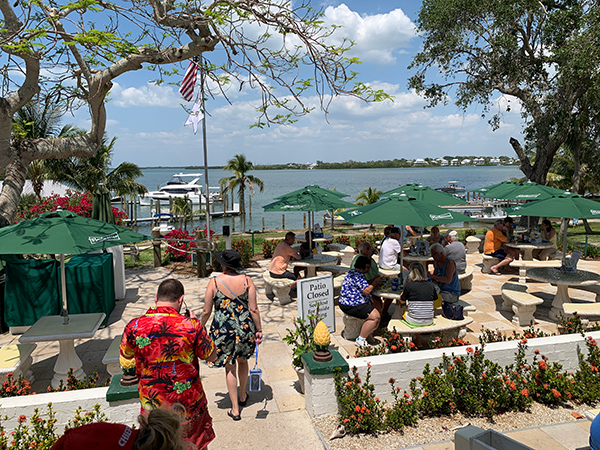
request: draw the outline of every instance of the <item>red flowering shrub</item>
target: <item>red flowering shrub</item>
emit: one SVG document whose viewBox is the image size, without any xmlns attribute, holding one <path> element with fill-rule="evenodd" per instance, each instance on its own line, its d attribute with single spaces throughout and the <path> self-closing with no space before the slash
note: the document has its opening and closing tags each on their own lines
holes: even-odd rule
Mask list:
<svg viewBox="0 0 600 450">
<path fill-rule="evenodd" d="M 579 352 L 579 370 L 576 372 L 571 380 L 573 389 L 573 394 L 578 401 L 594 406 L 600 397 L 600 350 L 596 341 L 588 335 L 585 342 L 588 352 L 587 357 Z"/>
<path fill-rule="evenodd" d="M 335 375 L 335 385 L 339 408 L 339 412 L 340 422 L 349 433 L 372 433 L 384 428 L 384 414 L 383 403 L 374 394 L 374 385 L 370 383 L 371 372 L 371 368 L 368 367 L 364 383 L 362 383 L 355 365 L 351 370 L 352 374 L 346 378 L 342 378 L 338 370 Z"/>
<path fill-rule="evenodd" d="M 415 425 L 419 419 L 418 403 L 413 401 L 408 393 L 404 390 L 401 396 L 401 388 L 395 386 L 395 380 L 390 377 L 389 382 L 391 386 L 391 391 L 394 398 L 394 401 L 390 408 L 386 409 L 385 414 L 387 427 L 394 430 L 400 430 L 405 426 Z"/>
<path fill-rule="evenodd" d="M 350 244 L 350 240 L 349 236 L 345 235 L 337 235 L 339 236 L 335 236 L 333 242 L 346 245 L 349 246 Z"/>
<path fill-rule="evenodd" d="M 31 392 L 31 387 L 29 381 L 23 379 L 21 375 L 19 375 L 18 379 L 15 379 L 13 373 L 8 373 L 5 381 L 3 381 L 0 390 L 0 397 L 4 398 L 5 397 L 23 396 L 25 395 L 36 394 Z"/>
<path fill-rule="evenodd" d="M 25 210 L 20 210 L 17 215 L 18 221 L 25 220 L 34 218 L 43 213 L 53 211 L 59 207 L 63 210 L 71 211 L 84 217 L 91 218 L 92 212 L 92 194 L 88 193 L 83 194 L 77 191 L 67 190 L 66 194 L 63 198 L 57 194 L 44 198 L 41 202 L 34 205 Z M 127 215 L 123 212 L 112 206 L 113 214 L 115 218 L 115 222 L 119 225 L 123 225 Z"/>
<path fill-rule="evenodd" d="M 190 251 L 195 248 L 194 240 L 195 236 L 190 236 L 187 230 L 181 229 L 176 229 L 168 233 L 165 237 L 165 239 L 175 239 L 179 241 L 171 240 L 166 241 L 167 245 L 167 249 L 165 251 L 165 258 L 171 261 L 186 261 L 191 259 L 191 255 Z"/>
<path fill-rule="evenodd" d="M 283 240 L 264 240 L 262 243 L 262 253 L 264 258 L 269 260 L 272 256 L 274 251 L 277 246 Z"/>
<path fill-rule="evenodd" d="M 232 248 L 240 254 L 241 258 L 241 263 L 243 267 L 248 267 L 251 259 L 253 255 L 253 250 L 252 245 L 250 241 L 243 239 L 242 239 L 232 242 Z"/>
</svg>

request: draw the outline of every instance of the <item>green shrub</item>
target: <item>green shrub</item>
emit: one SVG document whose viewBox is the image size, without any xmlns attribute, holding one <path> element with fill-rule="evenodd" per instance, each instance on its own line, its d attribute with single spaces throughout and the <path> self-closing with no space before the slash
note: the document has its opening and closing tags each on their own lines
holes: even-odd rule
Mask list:
<svg viewBox="0 0 600 450">
<path fill-rule="evenodd" d="M 277 246 L 283 240 L 264 240 L 262 243 L 262 253 L 264 258 L 269 260 L 272 256 L 274 251 Z"/>
<path fill-rule="evenodd" d="M 572 382 L 573 386 L 573 394 L 577 401 L 591 405 L 595 405 L 600 397 L 600 351 L 595 340 L 588 336 L 585 341 L 588 352 L 587 358 L 579 352 L 579 370 L 574 374 Z"/>
<path fill-rule="evenodd" d="M 236 241 L 232 242 L 232 248 L 240 254 L 241 258 L 241 262 L 242 266 L 247 267 L 249 266 L 251 259 L 253 255 L 253 250 L 252 245 L 250 241 L 243 239 L 241 239 Z"/>
<path fill-rule="evenodd" d="M 395 430 L 400 430 L 405 426 L 415 425 L 418 422 L 419 414 L 417 403 L 412 400 L 407 392 L 404 390 L 401 396 L 401 388 L 395 386 L 395 380 L 391 377 L 389 381 L 394 401 L 390 408 L 386 409 L 385 414 L 385 423 L 388 428 Z"/>
</svg>

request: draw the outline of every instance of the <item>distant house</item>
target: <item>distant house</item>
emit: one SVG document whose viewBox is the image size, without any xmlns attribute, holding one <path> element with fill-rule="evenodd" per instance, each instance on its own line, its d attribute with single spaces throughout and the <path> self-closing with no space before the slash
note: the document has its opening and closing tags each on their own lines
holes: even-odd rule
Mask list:
<svg viewBox="0 0 600 450">
<path fill-rule="evenodd" d="M 310 163 L 306 165 L 308 169 L 313 169 L 317 167 L 319 165 L 316 163 Z"/>
<path fill-rule="evenodd" d="M 450 165 L 453 166 L 458 166 L 459 162 L 460 161 L 456 158 L 455 158 L 451 160 Z"/>
<path fill-rule="evenodd" d="M 474 165 L 484 165 L 485 163 L 485 159 L 480 157 L 481 158 L 475 158 L 473 161 Z"/>
<path fill-rule="evenodd" d="M 413 166 L 423 166 L 428 165 L 427 161 L 426 161 L 423 159 L 419 158 L 414 161 Z"/>
<path fill-rule="evenodd" d="M 440 165 L 443 166 L 448 166 L 449 164 L 449 162 L 445 159 L 441 158 L 440 161 Z"/>
<path fill-rule="evenodd" d="M 465 166 L 467 165 L 471 165 L 471 160 L 467 158 L 468 159 L 464 159 L 461 161 L 461 165 Z"/>
<path fill-rule="evenodd" d="M 490 164 L 495 165 L 499 165 L 500 163 L 500 159 L 498 158 L 494 158 L 490 159 Z"/>
</svg>

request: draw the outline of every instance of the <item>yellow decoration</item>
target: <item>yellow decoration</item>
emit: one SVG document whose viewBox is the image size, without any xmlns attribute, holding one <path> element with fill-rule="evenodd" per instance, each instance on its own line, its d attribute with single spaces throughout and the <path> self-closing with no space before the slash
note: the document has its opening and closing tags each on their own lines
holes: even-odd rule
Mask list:
<svg viewBox="0 0 600 450">
<path fill-rule="evenodd" d="M 326 324 L 321 320 L 316 326 L 314 332 L 314 341 L 317 346 L 323 347 L 327 347 L 331 342 L 330 333 L 328 328 Z"/>
<path fill-rule="evenodd" d="M 119 356 L 119 360 L 120 366 L 124 369 L 135 369 L 136 365 L 135 360 L 135 358 L 128 359 L 123 357 L 122 355 Z"/>
</svg>

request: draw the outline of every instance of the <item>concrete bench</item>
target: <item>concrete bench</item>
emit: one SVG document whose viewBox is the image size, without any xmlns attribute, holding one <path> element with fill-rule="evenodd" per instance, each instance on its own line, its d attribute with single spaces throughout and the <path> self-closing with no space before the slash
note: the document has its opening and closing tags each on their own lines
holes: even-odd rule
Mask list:
<svg viewBox="0 0 600 450">
<path fill-rule="evenodd" d="M 534 319 L 534 315 L 537 305 L 543 304 L 543 299 L 535 296 L 527 292 L 527 286 L 510 283 L 505 283 L 502 287 L 502 293 L 503 303 L 500 310 L 511 311 L 514 313 L 512 320 L 513 324 L 520 326 L 529 326 Z"/>
<path fill-rule="evenodd" d="M 464 317 L 468 317 L 470 315 L 468 314 L 476 313 L 477 311 L 476 307 L 467 302 L 463 300 L 459 299 L 458 302 L 457 302 L 453 304 L 459 305 L 463 307 L 463 313 Z M 441 308 L 437 308 L 436 310 L 436 314 L 440 315 L 442 314 L 442 310 Z"/>
<path fill-rule="evenodd" d="M 360 334 L 361 329 L 365 319 L 359 319 L 355 317 L 343 314 L 343 318 L 344 328 L 341 333 L 341 336 L 345 339 L 351 341 L 355 341 Z"/>
<path fill-rule="evenodd" d="M 563 303 L 563 310 L 565 317 L 573 317 L 577 313 L 581 318 L 582 326 L 587 327 L 589 323 L 589 317 L 595 316 L 596 317 L 600 317 L 600 303 Z"/>
<path fill-rule="evenodd" d="M 296 282 L 285 278 L 281 279 L 277 278 L 272 278 L 268 270 L 263 273 L 263 278 L 265 282 L 265 290 L 267 295 L 274 295 L 274 299 L 278 301 L 281 306 L 288 304 L 292 302 L 290 295 L 291 286 Z"/>
<path fill-rule="evenodd" d="M 561 267 L 561 261 L 551 260 L 546 261 L 532 260 L 515 260 L 510 264 L 511 266 L 519 269 L 519 283 L 523 284 L 526 283 L 526 273 L 527 269 L 539 267 Z"/>
<path fill-rule="evenodd" d="M 31 354 L 37 346 L 38 344 L 28 343 L 26 344 L 11 344 L 3 347 L 0 351 L 0 380 L 5 381 L 9 373 L 13 373 L 13 378 L 17 380 L 20 375 L 25 380 L 32 382 L 35 380 L 32 372 L 30 369 L 32 362 Z"/>
<path fill-rule="evenodd" d="M 469 266 L 467 266 L 465 273 L 461 274 L 461 273 L 458 274 L 459 284 L 460 282 L 461 291 L 464 290 L 468 291 L 472 290 L 473 272 L 473 268 Z"/>
<path fill-rule="evenodd" d="M 331 244 L 327 244 L 327 246 L 331 251 L 335 251 L 345 253 L 350 253 L 354 254 L 356 250 L 352 247 L 344 244 L 333 243 L 329 243 Z"/>
<path fill-rule="evenodd" d="M 578 286 L 570 286 L 571 289 L 577 289 L 589 292 L 595 293 L 596 295 L 595 300 L 596 302 L 600 302 L 600 284 L 596 285 Z"/>
<path fill-rule="evenodd" d="M 411 328 L 400 320 L 396 319 L 392 319 L 388 326 L 388 330 L 393 331 L 395 327 L 396 332 L 400 334 L 404 337 L 410 339 L 413 334 L 439 334 L 448 339 L 457 338 L 455 337 L 462 338 L 467 334 L 466 326 L 473 322 L 473 317 L 466 317 L 460 321 L 456 321 L 448 319 L 440 315 L 434 317 L 434 321 L 433 325 L 428 326 Z"/>
<path fill-rule="evenodd" d="M 481 239 L 475 236 L 468 236 L 466 239 L 466 245 L 467 253 L 472 254 L 478 253 L 481 241 Z"/>
<path fill-rule="evenodd" d="M 330 272 L 338 275 L 347 273 L 350 269 L 351 268 L 347 266 L 335 265 L 324 265 L 326 266 L 321 266 L 317 268 L 317 271 L 321 271 Z"/>
<path fill-rule="evenodd" d="M 122 334 L 114 337 L 101 362 L 106 365 L 107 371 L 111 376 L 114 376 L 122 373 L 119 360 L 119 349 L 122 338 Z"/>
<path fill-rule="evenodd" d="M 491 267 L 499 263 L 501 259 L 484 254 L 482 254 L 482 262 L 483 264 L 482 273 L 486 273 L 486 274 L 491 272 Z"/>
</svg>

